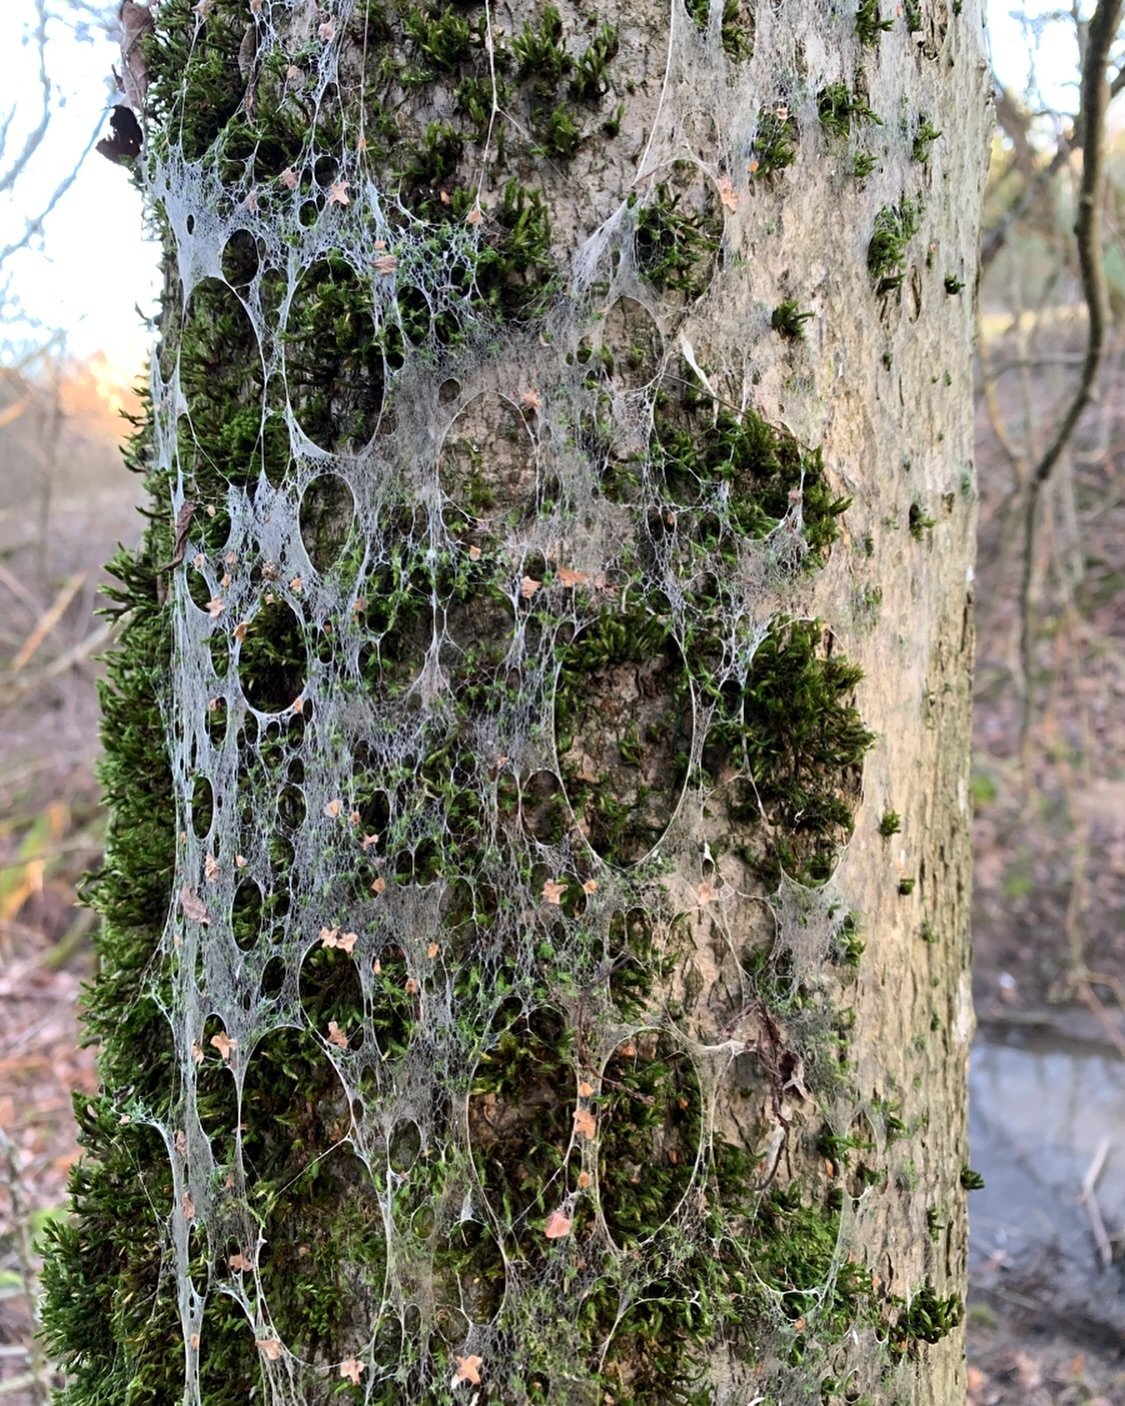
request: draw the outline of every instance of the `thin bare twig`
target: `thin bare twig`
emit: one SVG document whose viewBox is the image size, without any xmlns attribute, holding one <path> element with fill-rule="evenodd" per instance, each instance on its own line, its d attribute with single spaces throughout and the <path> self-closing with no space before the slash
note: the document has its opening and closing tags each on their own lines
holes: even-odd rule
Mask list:
<svg viewBox="0 0 1125 1406">
<path fill-rule="evenodd" d="M 1102 1267 L 1108 1269 L 1113 1263 L 1113 1252 L 1096 1197 L 1096 1186 L 1112 1144 L 1108 1137 L 1103 1137 L 1083 1179 L 1079 1202 L 1086 1207 Z"/>
</svg>

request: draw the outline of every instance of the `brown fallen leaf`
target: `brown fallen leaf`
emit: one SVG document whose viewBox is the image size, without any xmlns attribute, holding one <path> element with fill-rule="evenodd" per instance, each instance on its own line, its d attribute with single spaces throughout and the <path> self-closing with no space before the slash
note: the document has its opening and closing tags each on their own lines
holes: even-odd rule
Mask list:
<svg viewBox="0 0 1125 1406">
<path fill-rule="evenodd" d="M 272 1361 L 277 1361 L 283 1354 L 283 1346 L 277 1338 L 268 1338 L 266 1339 L 255 1339 L 255 1344 L 266 1358 Z"/>
</svg>

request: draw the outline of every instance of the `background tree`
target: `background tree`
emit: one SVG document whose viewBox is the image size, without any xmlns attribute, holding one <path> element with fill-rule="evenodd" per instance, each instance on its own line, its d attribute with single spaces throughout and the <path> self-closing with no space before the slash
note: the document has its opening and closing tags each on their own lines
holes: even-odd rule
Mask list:
<svg viewBox="0 0 1125 1406">
<path fill-rule="evenodd" d="M 70 1373 L 63 1401 L 663 1402 L 962 1400 L 965 1056 L 973 1022 L 967 980 L 967 762 L 974 500 L 968 351 L 989 100 L 976 4 L 751 4 L 512 8 L 162 0 L 145 41 L 146 184 L 167 234 L 167 292 L 150 413 L 132 451 L 155 505 L 145 548 L 116 560 L 124 630 L 105 697 L 110 846 L 92 895 L 105 919 L 90 1009 L 104 1092 L 79 1110 L 87 1149 L 49 1267 L 48 1330 Z"/>
</svg>

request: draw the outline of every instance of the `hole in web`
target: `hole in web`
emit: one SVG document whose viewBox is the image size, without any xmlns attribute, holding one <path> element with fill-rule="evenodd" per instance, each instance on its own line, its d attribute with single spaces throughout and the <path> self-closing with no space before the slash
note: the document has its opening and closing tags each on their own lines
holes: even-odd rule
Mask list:
<svg viewBox="0 0 1125 1406">
<path fill-rule="evenodd" d="M 250 618 L 238 654 L 238 674 L 243 693 L 248 703 L 259 712 L 277 713 L 290 707 L 302 693 L 308 669 L 307 649 L 301 623 L 288 602 L 275 597 L 266 600 Z"/>
<path fill-rule="evenodd" d="M 599 856 L 617 865 L 634 864 L 653 849 L 667 829 L 686 783 L 693 727 L 691 697 L 683 655 L 663 618 L 637 612 L 621 617 L 607 612 L 566 646 L 555 697 L 555 735 L 563 781 L 579 830 Z"/>
<path fill-rule="evenodd" d="M 204 839 L 209 833 L 212 823 L 214 811 L 214 796 L 210 780 L 206 776 L 198 775 L 194 778 L 191 802 L 191 822 L 193 831 L 197 838 Z"/>
<path fill-rule="evenodd" d="M 667 1035 L 649 1029 L 629 1038 L 613 1052 L 603 1071 L 599 1118 L 599 1192 L 606 1224 L 617 1243 L 623 1247 L 649 1240 L 671 1219 L 690 1187 L 700 1149 L 703 1103 L 698 1077 L 690 1059 Z"/>
<path fill-rule="evenodd" d="M 305 271 L 295 291 L 283 336 L 286 386 L 295 417 L 302 430 L 319 448 L 354 453 L 372 439 L 383 403 L 385 375 L 382 338 L 377 333 L 371 287 L 345 259 L 335 256 L 317 261 Z"/>
<path fill-rule="evenodd" d="M 302 495 L 300 511 L 300 535 L 312 565 L 321 573 L 328 571 L 337 561 L 354 528 L 355 518 L 355 500 L 351 489 L 343 478 L 333 473 L 317 476 L 307 487 Z"/>
<path fill-rule="evenodd" d="M 358 969 L 351 955 L 341 948 L 318 945 L 306 954 L 300 970 L 300 999 L 305 1016 L 313 1030 L 330 1045 L 339 1050 L 360 1049 L 364 1036 L 364 1005 Z"/>
<path fill-rule="evenodd" d="M 257 881 L 249 877 L 244 877 L 237 887 L 231 909 L 231 931 L 238 946 L 244 951 L 251 950 L 256 944 L 262 928 L 263 900 L 262 891 Z"/>
<path fill-rule="evenodd" d="M 186 476 L 208 481 L 217 473 L 232 482 L 253 483 L 261 467 L 280 475 L 288 461 L 288 442 L 283 445 L 284 460 L 277 464 L 277 452 L 263 460 L 263 448 L 273 449 L 272 441 L 264 438 L 264 382 L 256 332 L 240 299 L 226 283 L 212 277 L 202 280 L 191 293 L 180 343 L 179 381 L 190 411 L 177 419 L 179 457 Z M 231 346 L 252 349 L 250 355 L 231 356 Z"/>
</svg>

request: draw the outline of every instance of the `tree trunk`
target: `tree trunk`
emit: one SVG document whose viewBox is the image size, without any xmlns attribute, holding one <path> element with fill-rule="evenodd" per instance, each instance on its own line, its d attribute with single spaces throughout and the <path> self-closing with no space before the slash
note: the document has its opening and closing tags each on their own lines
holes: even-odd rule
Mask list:
<svg viewBox="0 0 1125 1406">
<path fill-rule="evenodd" d="M 974 487 L 969 349 L 989 100 L 978 4 L 726 0 L 555 7 L 162 0 L 132 80 L 148 86 L 144 177 L 167 244 L 167 288 L 151 409 L 133 450 L 154 494 L 146 547 L 116 559 L 126 626 L 104 701 L 110 848 L 91 893 L 105 920 L 87 1022 L 101 1050 L 102 1094 L 79 1109 L 88 1151 L 48 1267 L 48 1329 L 67 1371 L 66 1403 L 558 1403 L 943 1402 L 963 1401 L 965 1066 L 972 1021 L 968 977 L 968 769 Z"/>
</svg>

